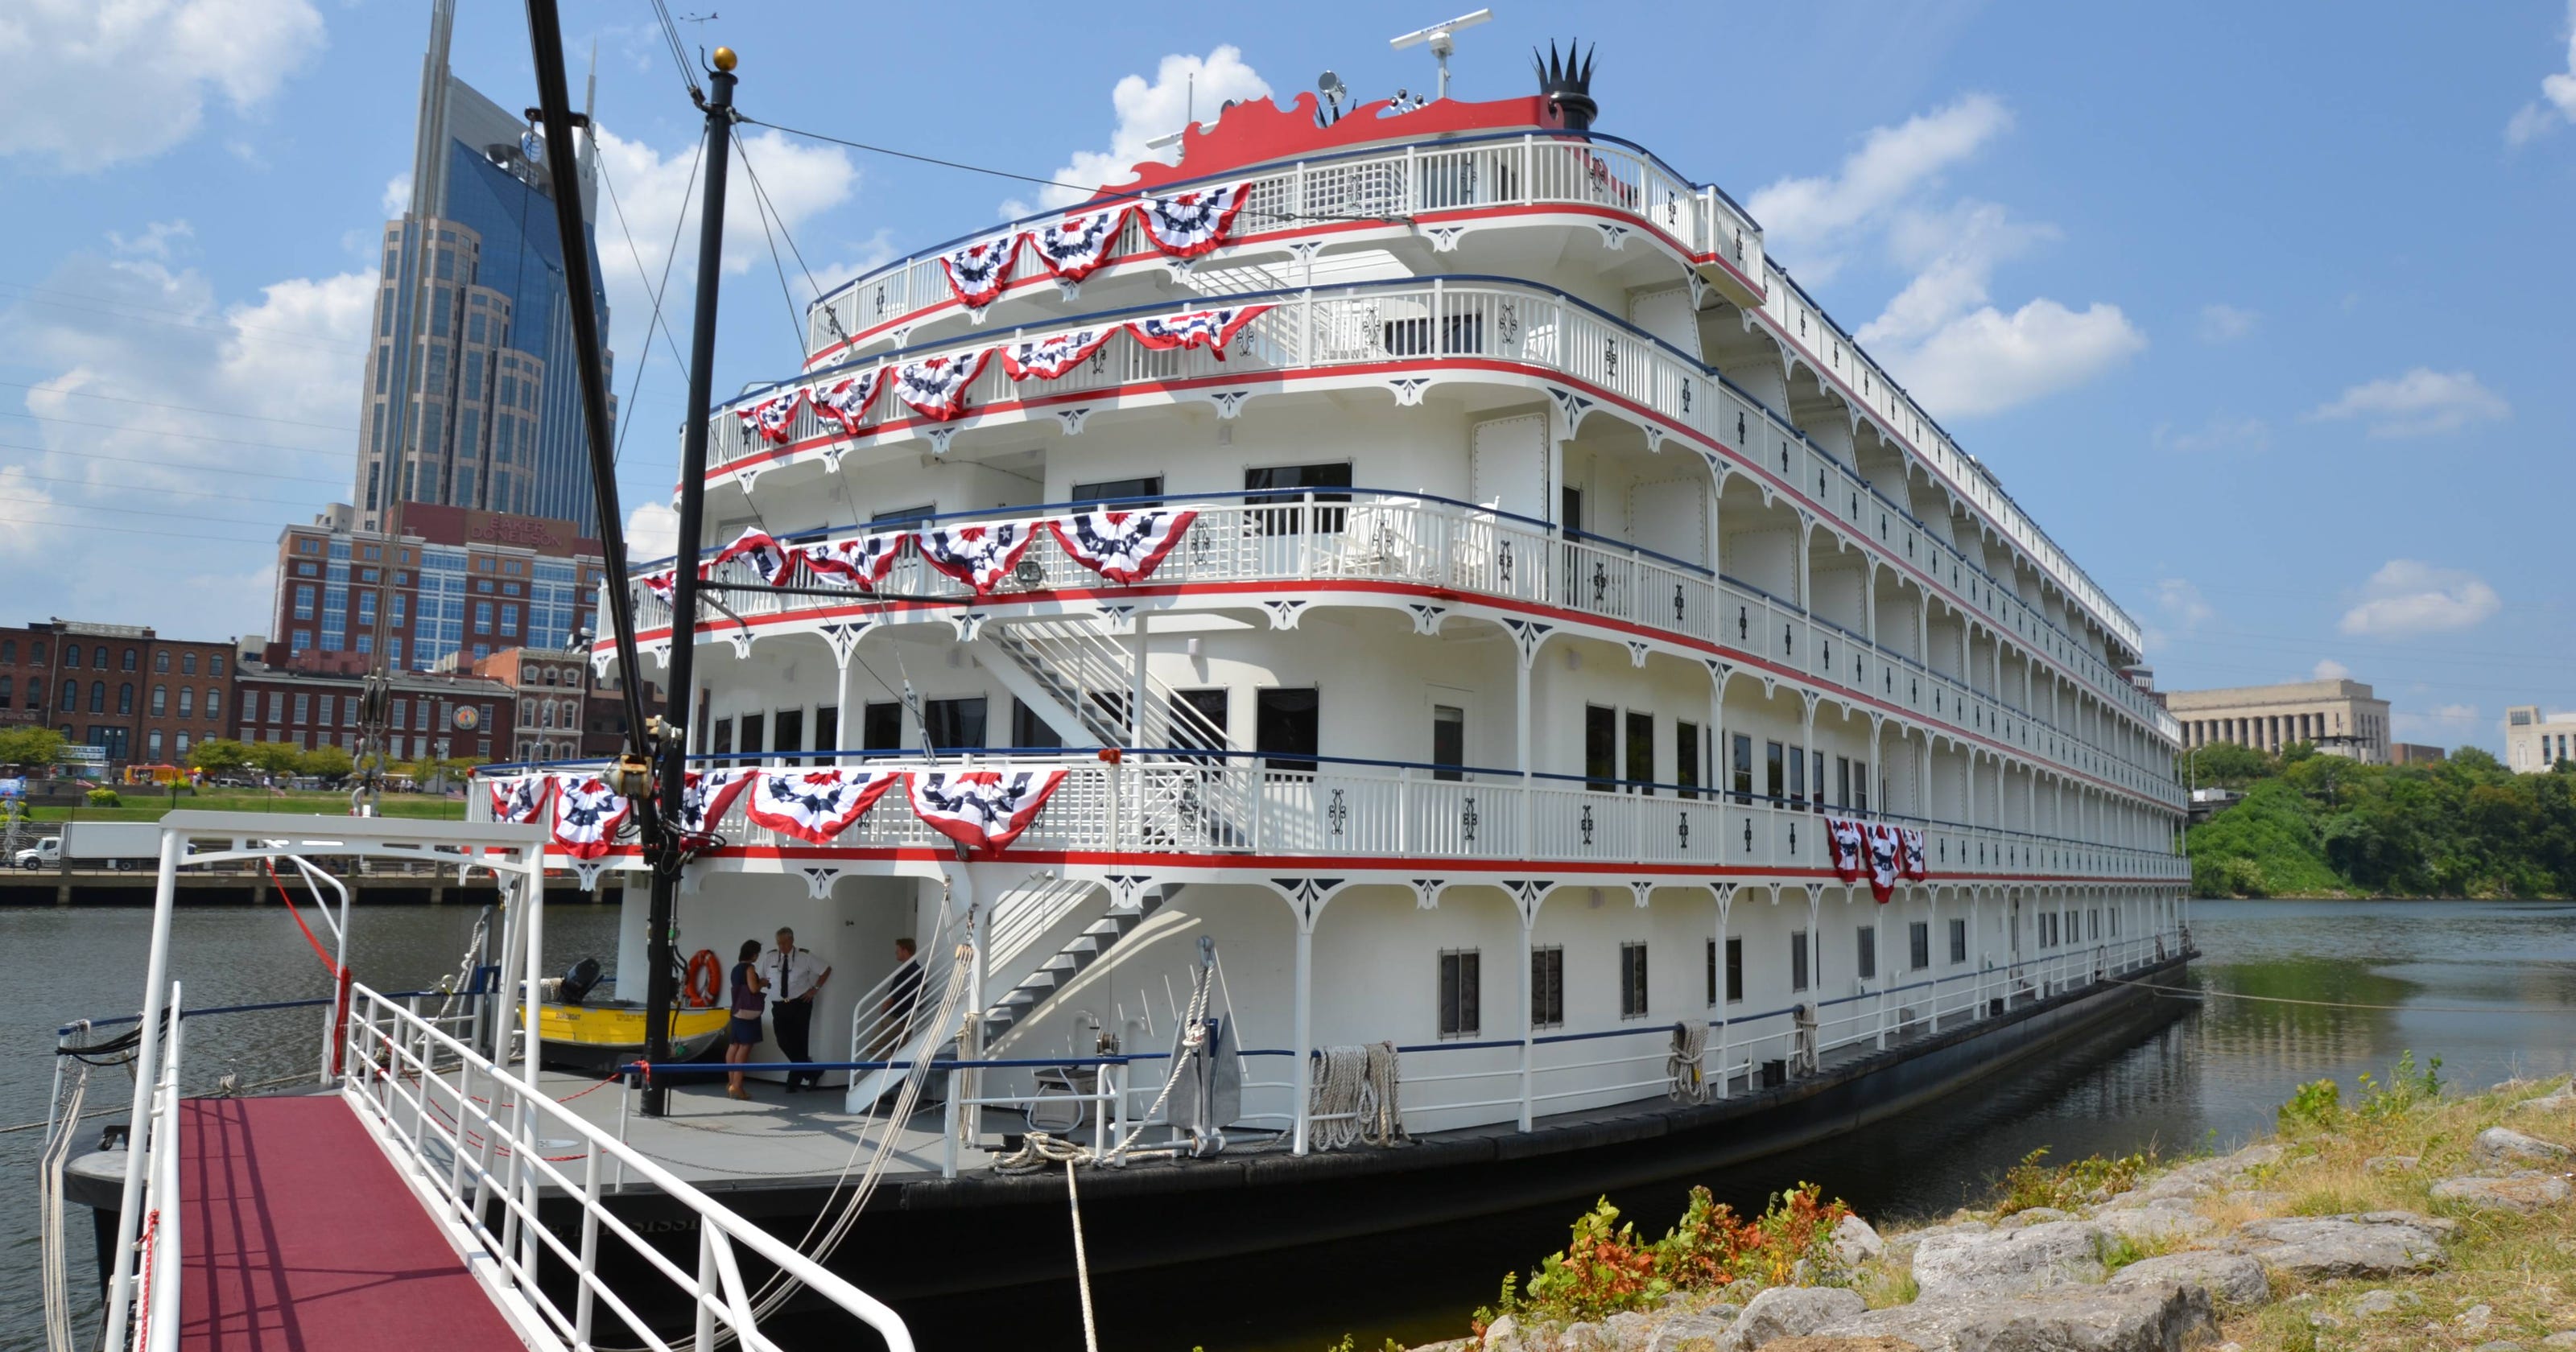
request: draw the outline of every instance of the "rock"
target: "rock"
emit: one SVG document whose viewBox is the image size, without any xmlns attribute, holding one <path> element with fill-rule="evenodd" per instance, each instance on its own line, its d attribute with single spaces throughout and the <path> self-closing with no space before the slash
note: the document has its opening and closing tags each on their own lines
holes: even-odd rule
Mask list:
<svg viewBox="0 0 2576 1352">
<path fill-rule="evenodd" d="M 1616 1352 L 1617 1345 L 1608 1326 L 1602 1323 L 1589 1321 L 1579 1321 L 1568 1325 L 1559 1334 L 1554 1345 L 1555 1352 Z"/>
<path fill-rule="evenodd" d="M 2222 1162 L 2232 1170 L 2243 1170 L 2270 1166 L 2279 1162 L 2285 1155 L 2284 1147 L 2276 1143 L 2265 1142 L 2247 1146 L 2229 1156 L 2223 1157 Z"/>
<path fill-rule="evenodd" d="M 2217 1334 L 2209 1296 L 2202 1287 L 2162 1284 L 2148 1287 L 2064 1289 L 2007 1299 L 1928 1301 L 1874 1311 L 1819 1331 L 1821 1335 L 1848 1338 L 1889 1335 L 1926 1352 L 2176 1352 L 2200 1346 Z"/>
<path fill-rule="evenodd" d="M 2551 1334 L 2541 1340 L 2541 1346 L 2551 1348 L 2576 1348 L 2576 1330 L 2562 1330 Z"/>
<path fill-rule="evenodd" d="M 2241 1307 L 2256 1307 L 2270 1302 L 2270 1286 L 2262 1265 L 2247 1256 L 2209 1251 L 2189 1251 L 2148 1259 L 2128 1265 L 2112 1275 L 2106 1286 L 2117 1289 L 2160 1286 L 2166 1284 L 2196 1284 L 2205 1288 L 2215 1301 Z"/>
<path fill-rule="evenodd" d="M 2464 1330 L 2472 1334 L 2484 1331 L 2493 1318 L 2491 1306 L 2481 1303 L 2472 1306 L 2456 1317 L 2455 1322 Z"/>
<path fill-rule="evenodd" d="M 2311 1327 L 2330 1330 L 2340 1329 L 2346 1326 L 2346 1320 L 2341 1316 L 2326 1310 L 2318 1310 L 2310 1313 L 2308 1321 Z"/>
<path fill-rule="evenodd" d="M 2068 1220 L 2074 1218 L 2067 1212 L 2053 1207 L 2036 1207 L 2023 1210 L 2003 1218 L 2000 1223 L 2006 1228 L 2022 1228 L 2032 1225 Z"/>
<path fill-rule="evenodd" d="M 2094 1222 L 2105 1231 L 2141 1244 L 2193 1238 L 2215 1229 L 2215 1222 L 2187 1209 L 2161 1205 L 2108 1211 L 2096 1216 Z"/>
<path fill-rule="evenodd" d="M 2375 1174 L 2402 1173 L 2414 1171 L 2420 1163 L 2417 1156 L 2392 1155 L 2367 1158 L 2363 1163 L 2365 1172 Z"/>
<path fill-rule="evenodd" d="M 1874 1228 L 1857 1216 L 1847 1215 L 1836 1224 L 1832 1234 L 1831 1247 L 1835 1258 L 1846 1267 L 1855 1267 L 1874 1261 L 1884 1254 L 1886 1245 Z"/>
<path fill-rule="evenodd" d="M 1606 1320 L 1611 1346 L 1623 1352 L 1642 1352 L 1649 1341 L 1656 1323 L 1655 1317 L 1640 1311 L 1624 1311 L 1612 1315 Z"/>
<path fill-rule="evenodd" d="M 2393 1313 L 2402 1308 L 2402 1303 L 2394 1292 L 2381 1289 L 2368 1292 L 2354 1302 L 2353 1311 L 2358 1316 L 2373 1317 Z"/>
<path fill-rule="evenodd" d="M 2504 1210 L 2527 1213 L 2567 1203 L 2572 1193 L 2567 1178 L 2528 1169 L 2503 1178 L 2465 1177 L 2442 1180 L 2430 1189 L 2432 1200 L 2449 1202 L 2485 1210 Z"/>
<path fill-rule="evenodd" d="M 1917 1352 L 1916 1345 L 1902 1339 L 1883 1336 L 1861 1337 L 1842 1337 L 1822 1335 L 1807 1335 L 1775 1341 L 1766 1352 Z"/>
<path fill-rule="evenodd" d="M 1856 1317 L 1866 1310 L 1866 1302 L 1856 1292 L 1832 1287 L 1773 1287 L 1754 1297 L 1735 1321 L 1732 1348 L 1752 1352 L 1780 1339 L 1815 1333 L 1829 1326 Z"/>
<path fill-rule="evenodd" d="M 2507 1340 L 2492 1340 L 2476 1346 L 2472 1352 L 2523 1352 L 2520 1344 Z"/>
<path fill-rule="evenodd" d="M 2250 1253 L 2267 1271 L 2305 1279 L 2376 1277 L 2427 1270 L 2440 1264 L 2439 1236 L 2447 1231 L 2436 1229 L 2434 1219 L 2406 1213 L 2371 1213 L 2370 1217 L 2293 1218 L 2258 1221 L 2240 1228 L 2239 1239 L 2257 1245 Z"/>
<path fill-rule="evenodd" d="M 2024 1294 L 2062 1286 L 2100 1282 L 2104 1272 L 2098 1256 L 2102 1231 L 2090 1222 L 2060 1221 L 1989 1234 L 1956 1233 L 1925 1240 L 1916 1248 L 1912 1271 L 1922 1298 L 1936 1299 L 1954 1296 L 2006 1296 Z"/>
<path fill-rule="evenodd" d="M 2568 1148 L 2503 1127 L 2494 1127 L 2481 1132 L 2473 1142 L 2472 1153 L 2480 1161 L 2491 1164 L 2520 1163 L 2552 1163 L 2568 1159 L 2571 1153 Z"/>
<path fill-rule="evenodd" d="M 1487 1327 L 1481 1345 L 1484 1352 L 1523 1352 L 1524 1347 L 1516 1317 L 1504 1314 Z"/>
<path fill-rule="evenodd" d="M 1475 1338 L 1458 1338 L 1414 1347 L 1408 1352 L 1473 1352 L 1479 1345 Z"/>
<path fill-rule="evenodd" d="M 1731 1347 L 1733 1306 L 1720 1306 L 1727 1313 L 1724 1319 L 1707 1314 L 1682 1314 L 1666 1317 L 1657 1324 L 1645 1345 L 1645 1352 L 1726 1352 Z"/>
<path fill-rule="evenodd" d="M 2549 1113 L 2576 1112 L 2576 1094 L 2563 1089 L 2550 1095 L 2523 1100 L 2512 1105 L 2511 1111 Z"/>
</svg>

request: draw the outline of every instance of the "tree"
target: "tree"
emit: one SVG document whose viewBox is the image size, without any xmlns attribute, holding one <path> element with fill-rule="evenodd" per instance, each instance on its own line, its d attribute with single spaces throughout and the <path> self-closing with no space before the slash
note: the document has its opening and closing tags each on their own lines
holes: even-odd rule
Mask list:
<svg viewBox="0 0 2576 1352">
<path fill-rule="evenodd" d="M 40 726 L 25 726 L 0 730 L 0 764 L 36 767 L 50 767 L 59 759 L 63 745 L 63 737 L 53 729 Z"/>
<path fill-rule="evenodd" d="M 2241 789 L 2275 772 L 2273 760 L 2262 751 L 2232 743 L 2214 743 L 2186 752 L 2183 778 L 2186 785 L 2227 787 Z"/>
<path fill-rule="evenodd" d="M 247 747 L 249 764 L 266 773 L 278 775 L 294 773 L 302 754 L 296 746 L 282 742 L 263 742 Z"/>
<path fill-rule="evenodd" d="M 212 738 L 198 743 L 191 755 L 191 767 L 208 774 L 225 774 L 237 772 L 252 764 L 250 748 L 240 741 L 224 738 Z"/>
<path fill-rule="evenodd" d="M 338 747 L 326 745 L 298 755 L 296 767 L 297 773 L 330 781 L 345 779 L 354 770 L 354 763 L 350 753 Z"/>
</svg>

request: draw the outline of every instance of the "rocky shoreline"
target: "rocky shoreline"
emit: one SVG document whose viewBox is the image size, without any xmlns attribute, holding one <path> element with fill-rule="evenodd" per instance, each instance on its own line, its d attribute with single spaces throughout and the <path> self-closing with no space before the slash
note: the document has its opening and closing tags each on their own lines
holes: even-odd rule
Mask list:
<svg viewBox="0 0 2576 1352">
<path fill-rule="evenodd" d="M 1473 1334 L 1412 1352 L 1873 1352 L 2318 1352 L 2322 1349 L 2438 1348 L 2480 1352 L 2576 1347 L 2576 1207 L 2570 1204 L 2576 1085 L 2511 1082 L 2474 1097 L 2447 1096 L 2409 1061 L 2385 1084 L 2365 1075 L 2350 1107 L 2330 1081 L 2309 1086 L 2283 1108 L 2279 1133 L 2229 1154 L 2166 1165 L 2105 1161 L 2030 1176 L 1993 1207 L 1883 1236 L 1863 1220 L 1805 1193 L 1813 1233 L 1794 1240 L 1778 1282 L 1706 1266 L 1698 1283 L 1669 1254 L 1702 1209 L 1659 1244 L 1635 1242 L 1607 1205 L 1576 1227 L 1575 1242 L 1532 1278 L 1526 1300 L 1507 1282 L 1502 1312 L 1482 1311 Z M 1737 1237 L 1760 1245 L 1760 1224 L 1738 1223 Z"/>
</svg>

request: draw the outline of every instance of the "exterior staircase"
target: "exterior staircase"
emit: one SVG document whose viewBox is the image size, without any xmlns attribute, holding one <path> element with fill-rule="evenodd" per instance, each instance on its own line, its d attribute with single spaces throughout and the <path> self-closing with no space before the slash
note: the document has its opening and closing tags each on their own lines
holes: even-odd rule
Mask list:
<svg viewBox="0 0 2576 1352">
<path fill-rule="evenodd" d="M 1178 883 L 1146 891 L 1134 908 L 1112 907 L 1104 916 L 1090 924 L 982 1013 L 983 1045 L 991 1047 L 1153 915 L 1181 889 Z"/>
</svg>

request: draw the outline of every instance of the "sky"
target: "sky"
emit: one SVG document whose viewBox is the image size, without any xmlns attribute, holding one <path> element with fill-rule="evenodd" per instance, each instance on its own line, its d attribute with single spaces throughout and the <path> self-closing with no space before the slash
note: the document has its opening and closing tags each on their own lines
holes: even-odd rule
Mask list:
<svg viewBox="0 0 2576 1352">
<path fill-rule="evenodd" d="M 1512 3 L 1458 40 L 1453 94 L 1480 99 L 1532 93 L 1528 48 L 1556 36 L 1597 44 L 1598 125 L 1748 204 L 1779 258 L 2144 626 L 2160 685 L 2184 689 L 2349 674 L 2393 702 L 2399 739 L 2497 749 L 2508 704 L 2576 708 L 2576 578 L 2555 549 L 2576 502 L 2576 343 L 2567 320 L 2576 282 L 2576 0 L 2499 0 L 2481 5 L 1885 3 L 1548 6 Z M 0 31 L 0 444 L 0 624 L 61 616 L 212 638 L 265 629 L 277 528 L 349 496 L 378 231 L 405 191 L 428 0 L 18 0 Z M 794 244 L 777 264 L 739 177 L 728 215 L 716 389 L 792 372 L 802 301 L 875 263 L 1059 200 L 1148 155 L 1145 143 L 1229 98 L 1295 95 L 1329 67 L 1363 98 L 1432 84 L 1429 55 L 1388 50 L 1394 31 L 1445 17 L 1352 3 L 1181 7 L 1147 30 L 1116 21 L 901 28 L 846 5 L 673 3 L 685 44 L 740 50 L 741 108 L 762 121 L 1016 173 L 1022 180 L 937 167 L 746 126 L 746 152 Z M 621 493 L 639 549 L 667 539 L 696 223 L 682 223 L 699 123 L 649 9 L 624 0 L 564 0 L 566 50 L 597 63 L 597 116 L 611 197 L 599 231 L 622 399 Z M 508 108 L 535 101 L 521 5 L 463 0 L 455 69 Z M 668 335 L 649 328 L 666 268 Z"/>
</svg>

